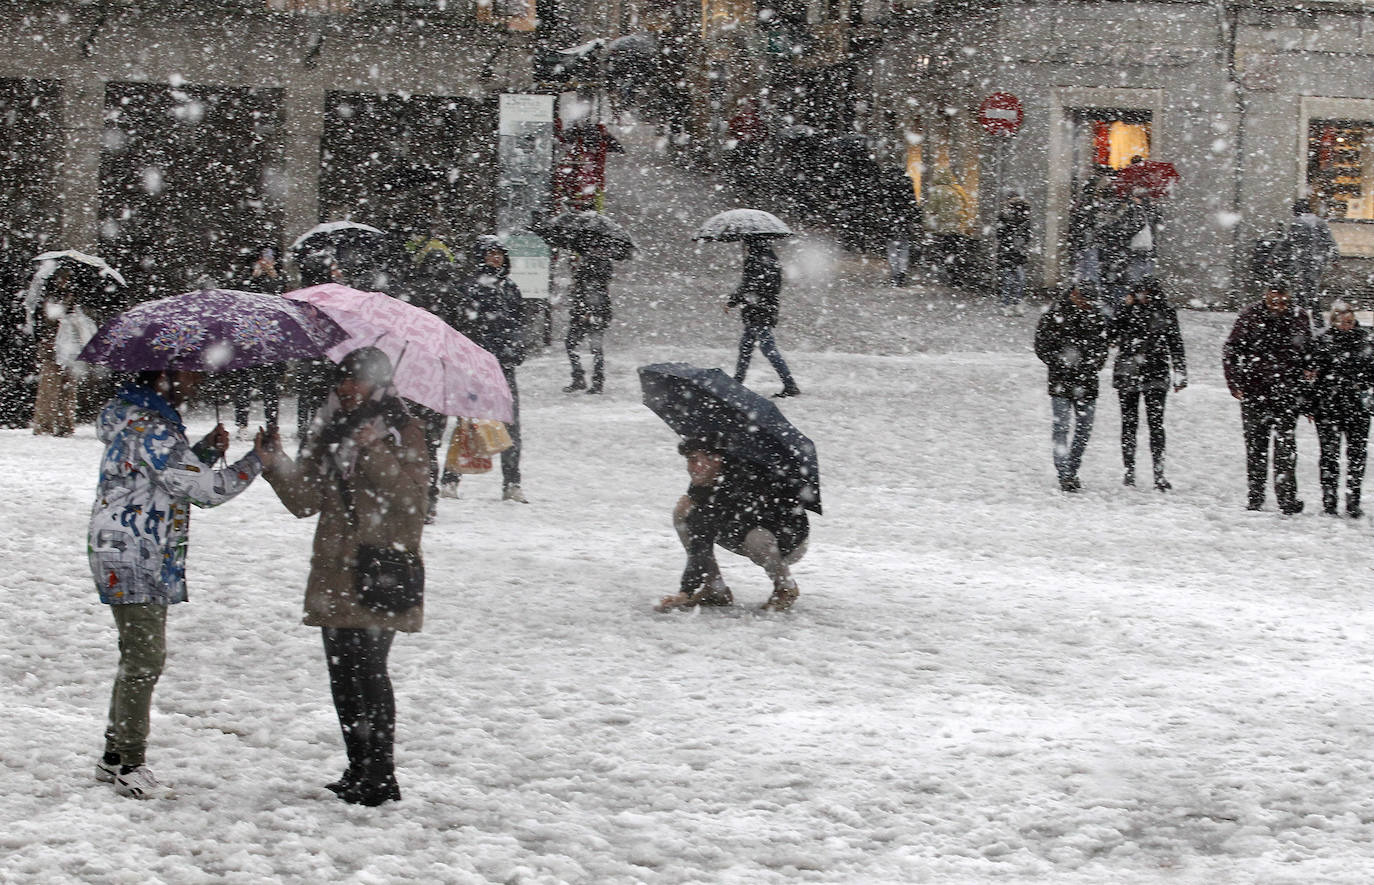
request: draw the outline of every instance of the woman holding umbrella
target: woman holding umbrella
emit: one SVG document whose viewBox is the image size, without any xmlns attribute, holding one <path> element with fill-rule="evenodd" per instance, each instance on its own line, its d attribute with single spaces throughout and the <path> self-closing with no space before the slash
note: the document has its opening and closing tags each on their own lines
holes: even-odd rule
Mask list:
<svg viewBox="0 0 1374 885">
<path fill-rule="evenodd" d="M 742 283 L 725 305 L 726 312 L 739 305 L 744 326 L 734 376 L 736 381 L 743 383 L 756 345 L 774 368 L 783 384 L 783 389 L 773 396 L 781 398 L 796 396 L 801 393 L 776 343 L 773 330 L 778 321 L 782 278 L 781 266 L 768 238 L 747 235 L 744 239 L 744 263 Z"/>
<path fill-rule="evenodd" d="M 305 624 L 321 628 L 333 698 L 349 762 L 343 776 L 326 786 L 347 803 L 374 806 L 401 798 L 394 770 L 395 700 L 386 664 L 395 632 L 419 632 L 423 622 L 422 596 L 378 600 L 370 598 L 368 575 L 383 573 L 386 553 L 400 557 L 399 587 L 415 592 L 416 569 L 422 593 L 421 539 L 428 503 L 429 468 L 423 425 L 410 415 L 392 387 L 392 361 L 379 349 L 365 346 L 350 353 L 340 365 L 335 386 L 296 462 L 283 454 L 275 433 L 266 448 L 264 475 L 288 510 L 300 518 L 319 514 L 305 596 Z"/>
<path fill-rule="evenodd" d="M 606 248 L 593 245 L 578 253 L 575 257 L 569 307 L 569 326 L 565 338 L 565 346 L 571 367 L 571 380 L 569 385 L 563 388 L 564 392 L 584 390 L 589 394 L 602 394 L 604 381 L 604 333 L 609 326 L 612 315 L 609 288 L 614 266 Z M 588 387 L 577 349 L 583 340 L 589 341 L 593 362 L 590 388 Z"/>
</svg>

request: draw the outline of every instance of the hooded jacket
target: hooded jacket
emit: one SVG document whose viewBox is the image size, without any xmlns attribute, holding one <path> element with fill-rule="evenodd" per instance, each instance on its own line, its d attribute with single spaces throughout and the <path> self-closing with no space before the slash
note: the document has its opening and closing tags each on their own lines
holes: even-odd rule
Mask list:
<svg viewBox="0 0 1374 885">
<path fill-rule="evenodd" d="M 523 299 L 518 286 L 509 278 L 510 260 L 508 251 L 497 237 L 487 235 L 477 238 L 471 253 L 472 269 L 463 286 L 450 316 L 443 317 L 447 322 L 497 358 L 504 369 L 523 363 L 525 355 L 523 336 Z M 505 258 L 502 267 L 494 268 L 485 263 L 485 255 L 492 250 L 499 250 Z"/>
<path fill-rule="evenodd" d="M 1041 318 L 1035 334 L 1035 353 L 1048 369 L 1048 392 L 1051 397 L 1063 397 L 1075 400 L 1092 400 L 1098 396 L 1098 374 L 1105 363 L 1108 351 L 1107 325 L 1100 313 L 1091 307 L 1085 309 L 1076 307 L 1066 292 Z"/>
<path fill-rule="evenodd" d="M 203 442 L 194 448 L 188 443 L 180 416 L 166 400 L 145 386 L 129 385 L 105 406 L 97 421 L 97 436 L 106 446 L 88 532 L 88 559 L 101 601 L 107 604 L 173 604 L 187 601 L 185 570 L 191 505 L 208 508 L 226 502 L 247 488 L 262 470 L 261 462 L 253 452 L 226 468 L 213 469 L 214 453 Z"/>
</svg>

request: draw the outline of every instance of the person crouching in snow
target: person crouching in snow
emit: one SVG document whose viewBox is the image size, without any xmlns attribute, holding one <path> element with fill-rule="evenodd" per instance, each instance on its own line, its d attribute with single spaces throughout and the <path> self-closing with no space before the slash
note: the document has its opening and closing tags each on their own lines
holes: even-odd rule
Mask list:
<svg viewBox="0 0 1374 885">
<path fill-rule="evenodd" d="M 673 513 L 674 526 L 688 555 L 679 593 L 662 599 L 656 610 L 665 612 L 702 605 L 721 606 L 733 604 L 733 595 L 723 581 L 715 556 L 716 544 L 761 566 L 772 580 L 773 590 L 762 611 L 787 611 L 800 594 L 788 568 L 804 557 L 810 524 L 796 491 L 762 476 L 745 461 L 728 456 L 706 440 L 684 440 L 678 450 L 686 459 L 690 483 L 687 494 L 680 498 Z"/>
<path fill-rule="evenodd" d="M 178 409 L 191 399 L 202 378 L 201 372 L 143 372 L 106 405 L 97 421 L 97 436 L 106 445 L 88 533 L 88 557 L 101 602 L 109 605 L 118 631 L 120 658 L 108 715 L 104 753 L 96 767 L 96 780 L 113 784 L 118 794 L 139 799 L 169 798 L 173 793 L 157 781 L 145 761 L 152 695 L 165 663 L 167 607 L 187 600 L 185 568 L 191 505 L 211 507 L 232 499 L 249 486 L 262 470 L 262 435 L 249 455 L 226 467 L 213 468 L 229 446 L 229 432 L 220 424 L 196 446 L 189 445 Z"/>
</svg>

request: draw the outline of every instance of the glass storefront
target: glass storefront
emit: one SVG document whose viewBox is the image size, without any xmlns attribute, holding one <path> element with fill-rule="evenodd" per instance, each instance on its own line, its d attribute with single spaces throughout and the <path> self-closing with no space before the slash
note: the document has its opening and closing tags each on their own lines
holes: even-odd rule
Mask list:
<svg viewBox="0 0 1374 885">
<path fill-rule="evenodd" d="M 1358 221 L 1374 221 L 1374 122 L 1347 120 L 1315 119 L 1309 121 L 1306 182 L 1309 193 L 1324 204 L 1331 220 Z"/>
</svg>

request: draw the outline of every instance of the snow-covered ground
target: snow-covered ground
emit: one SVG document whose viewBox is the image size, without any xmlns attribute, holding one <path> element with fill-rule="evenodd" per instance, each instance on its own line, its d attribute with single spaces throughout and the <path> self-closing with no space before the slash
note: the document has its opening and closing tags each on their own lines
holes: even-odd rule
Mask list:
<svg viewBox="0 0 1374 885">
<path fill-rule="evenodd" d="M 1233 315 L 1184 314 L 1193 384 L 1169 403 L 1171 494 L 1120 486 L 1117 407 L 1107 392 L 1076 497 L 1055 490 L 1043 372 L 1029 350 L 1035 317 L 1004 318 L 986 301 L 930 288 L 889 290 L 879 264 L 835 256 L 813 235 L 783 247 L 791 274 L 779 339 L 806 394 L 782 406 L 819 448 L 826 515 L 814 519 L 810 553 L 795 569 L 803 596 L 788 615 L 753 615 L 769 587 L 756 567 L 722 553 L 739 610 L 654 615 L 650 605 L 675 587 L 682 560 L 667 514 L 687 480 L 670 431 L 639 402 L 634 366 L 671 359 L 730 366 L 737 326 L 714 297 L 737 276 L 738 250 L 684 241 L 711 201 L 697 193 L 681 225 L 650 215 L 648 198 L 620 209 L 643 228 L 641 257 L 621 266 L 607 396 L 562 395 L 567 366 L 557 346 L 521 369 L 527 506 L 500 502 L 497 476 L 471 477 L 424 535 L 429 586 L 425 632 L 398 637 L 391 658 L 399 705 L 398 767 L 405 801 L 372 810 L 344 805 L 321 787 L 344 766 L 317 633 L 298 624 L 313 522 L 293 520 L 261 482 L 233 502 L 193 517 L 190 602 L 171 611 L 169 662 L 156 696 L 149 762 L 180 798 L 147 804 L 119 798 L 91 777 L 116 658 L 113 626 L 87 575 L 83 539 L 100 447 L 87 426 L 63 441 L 0 430 L 9 613 L 0 624 L 0 882 L 890 883 L 1366 883 L 1374 879 L 1374 771 L 1369 686 L 1374 683 L 1374 638 L 1367 609 L 1370 523 L 1318 516 L 1314 432 L 1299 429 L 1303 516 L 1245 512 L 1239 415 L 1219 376 L 1220 345 Z M 673 188 L 671 169 L 632 156 L 619 173 Z M 760 359 L 748 382 L 769 393 L 777 382 Z M 194 413 L 193 430 L 209 430 L 213 416 Z"/>
</svg>

